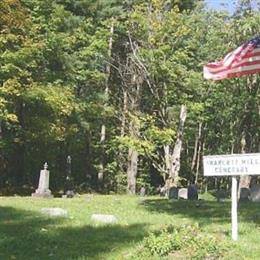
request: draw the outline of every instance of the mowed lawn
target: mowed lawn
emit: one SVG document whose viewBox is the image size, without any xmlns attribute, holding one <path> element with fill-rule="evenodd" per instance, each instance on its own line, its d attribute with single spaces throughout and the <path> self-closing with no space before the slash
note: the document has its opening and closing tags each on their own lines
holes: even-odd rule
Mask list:
<svg viewBox="0 0 260 260">
<path fill-rule="evenodd" d="M 137 250 L 151 231 L 160 230 L 167 225 L 171 224 L 177 226 L 185 224 L 199 225 L 202 234 L 211 234 L 226 242 L 231 246 L 221 259 L 260 259 L 260 203 L 243 203 L 239 205 L 239 241 L 235 243 L 230 240 L 231 225 L 230 220 L 230 201 L 219 203 L 215 201 L 209 201 L 201 200 L 197 202 L 191 201 L 171 201 L 158 197 L 144 197 L 117 195 L 83 195 L 79 198 L 67 199 L 56 198 L 52 199 L 42 199 L 27 197 L 0 197 L 0 259 L 37 260 L 56 259 L 54 260 L 75 259 L 135 259 Z M 42 214 L 40 210 L 47 207 L 58 207 L 68 210 L 68 218 L 51 218 Z M 104 224 L 96 223 L 91 220 L 91 214 L 114 214 L 118 220 L 117 224 Z M 161 259 L 155 255 L 154 259 Z M 189 259 L 188 255 L 184 258 Z"/>
</svg>

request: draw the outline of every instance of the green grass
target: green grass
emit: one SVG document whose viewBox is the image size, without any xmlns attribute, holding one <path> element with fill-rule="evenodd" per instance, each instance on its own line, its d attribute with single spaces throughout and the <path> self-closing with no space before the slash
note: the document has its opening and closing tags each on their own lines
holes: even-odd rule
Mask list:
<svg viewBox="0 0 260 260">
<path fill-rule="evenodd" d="M 177 226 L 185 224 L 198 224 L 203 234 L 210 234 L 230 244 L 230 249 L 224 254 L 223 259 L 260 259 L 260 203 L 244 203 L 239 205 L 239 241 L 235 243 L 229 240 L 231 227 L 230 220 L 230 202 L 218 203 L 214 201 L 171 201 L 158 197 L 150 197 L 142 198 L 131 196 L 109 196 L 95 195 L 69 199 L 40 199 L 28 197 L 0 197 L 0 259 L 36 260 L 55 259 L 53 260 L 76 259 L 124 259 L 135 258 L 136 254 L 142 247 L 143 240 L 151 231 L 160 230 L 167 225 L 171 224 Z M 68 210 L 69 218 L 48 218 L 40 213 L 40 209 L 44 207 L 58 207 Z M 117 224 L 109 225 L 100 224 L 92 222 L 90 218 L 93 213 L 102 214 L 114 214 L 119 220 Z M 169 259 L 176 259 L 175 256 Z M 184 258 L 189 259 L 189 255 Z"/>
</svg>

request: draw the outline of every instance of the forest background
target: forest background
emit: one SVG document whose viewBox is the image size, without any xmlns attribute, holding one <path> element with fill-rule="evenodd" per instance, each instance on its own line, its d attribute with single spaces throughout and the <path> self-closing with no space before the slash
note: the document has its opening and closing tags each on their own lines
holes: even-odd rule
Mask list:
<svg viewBox="0 0 260 260">
<path fill-rule="evenodd" d="M 237 0 L 233 13 L 208 9 L 204 1 L 152 0 L 148 1 L 138 0 L 1 0 L 0 5 L 0 189 L 2 194 L 30 194 L 37 185 L 40 170 L 45 162 L 49 164 L 51 189 L 57 191 L 63 190 L 66 180 L 68 154 L 72 159 L 72 174 L 75 190 L 82 192 L 98 191 L 102 192 L 137 193 L 143 185 L 151 194 L 170 179 L 178 186 L 185 186 L 189 183 L 195 183 L 202 189 L 229 188 L 229 178 L 203 178 L 202 155 L 259 152 L 259 127 L 260 123 L 259 74 L 218 82 L 204 81 L 202 74 L 202 65 L 219 59 L 232 50 L 260 33 L 260 3 L 248 0 Z"/>
</svg>

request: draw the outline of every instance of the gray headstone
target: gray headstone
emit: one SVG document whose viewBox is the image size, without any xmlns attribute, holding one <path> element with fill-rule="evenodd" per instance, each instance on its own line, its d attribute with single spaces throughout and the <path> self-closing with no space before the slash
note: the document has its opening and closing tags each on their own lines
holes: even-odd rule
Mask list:
<svg viewBox="0 0 260 260">
<path fill-rule="evenodd" d="M 61 208 L 43 208 L 41 209 L 41 213 L 42 213 L 51 217 L 67 217 L 68 215 L 68 214 L 67 210 L 65 210 Z"/>
<path fill-rule="evenodd" d="M 117 218 L 113 215 L 96 214 L 92 214 L 91 219 L 93 221 L 95 221 L 105 223 L 115 223 L 117 222 Z"/>
<path fill-rule="evenodd" d="M 182 188 L 180 189 L 179 189 L 178 193 L 178 197 L 181 199 L 187 199 L 188 197 L 188 192 L 187 188 Z"/>
<path fill-rule="evenodd" d="M 252 186 L 250 190 L 250 199 L 254 202 L 260 202 L 260 184 L 256 184 L 252 185 Z"/>
<path fill-rule="evenodd" d="M 32 193 L 32 196 L 35 197 L 51 198 L 53 197 L 49 188 L 49 171 L 47 170 L 48 166 L 46 162 L 44 165 L 44 170 L 41 170 L 40 175 L 38 187 L 35 192 L 36 193 Z"/>
<path fill-rule="evenodd" d="M 67 198 L 73 198 L 74 196 L 75 195 L 73 190 L 70 190 L 66 191 L 66 194 Z"/>
<path fill-rule="evenodd" d="M 226 192 L 222 189 L 218 190 L 216 193 L 217 201 L 220 202 L 224 202 L 224 201 L 226 197 Z"/>
<path fill-rule="evenodd" d="M 140 192 L 140 196 L 145 196 L 146 195 L 146 191 L 145 187 L 141 187 Z"/>
<path fill-rule="evenodd" d="M 197 188 L 195 184 L 192 184 L 188 186 L 188 193 L 187 191 L 188 195 L 188 200 L 198 200 L 198 193 Z"/>
<path fill-rule="evenodd" d="M 178 188 L 176 187 L 170 187 L 168 191 L 168 198 L 171 199 L 178 199 Z"/>
<path fill-rule="evenodd" d="M 240 192 L 239 201 L 249 201 L 250 195 L 250 189 L 248 188 L 244 187 L 240 189 Z"/>
<path fill-rule="evenodd" d="M 165 197 L 166 196 L 166 192 L 167 190 L 165 186 L 159 188 L 159 193 L 161 197 Z"/>
</svg>

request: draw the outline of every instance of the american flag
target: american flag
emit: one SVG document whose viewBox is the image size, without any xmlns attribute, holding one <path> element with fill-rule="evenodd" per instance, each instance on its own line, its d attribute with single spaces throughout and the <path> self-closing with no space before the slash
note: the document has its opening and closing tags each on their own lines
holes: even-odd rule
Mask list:
<svg viewBox="0 0 260 260">
<path fill-rule="evenodd" d="M 219 80 L 229 78 L 239 77 L 245 75 L 259 73 L 260 71 L 260 35 L 239 46 L 238 48 L 226 55 L 224 59 L 220 61 L 210 63 L 204 66 L 203 69 L 204 78 L 206 79 Z"/>
</svg>

